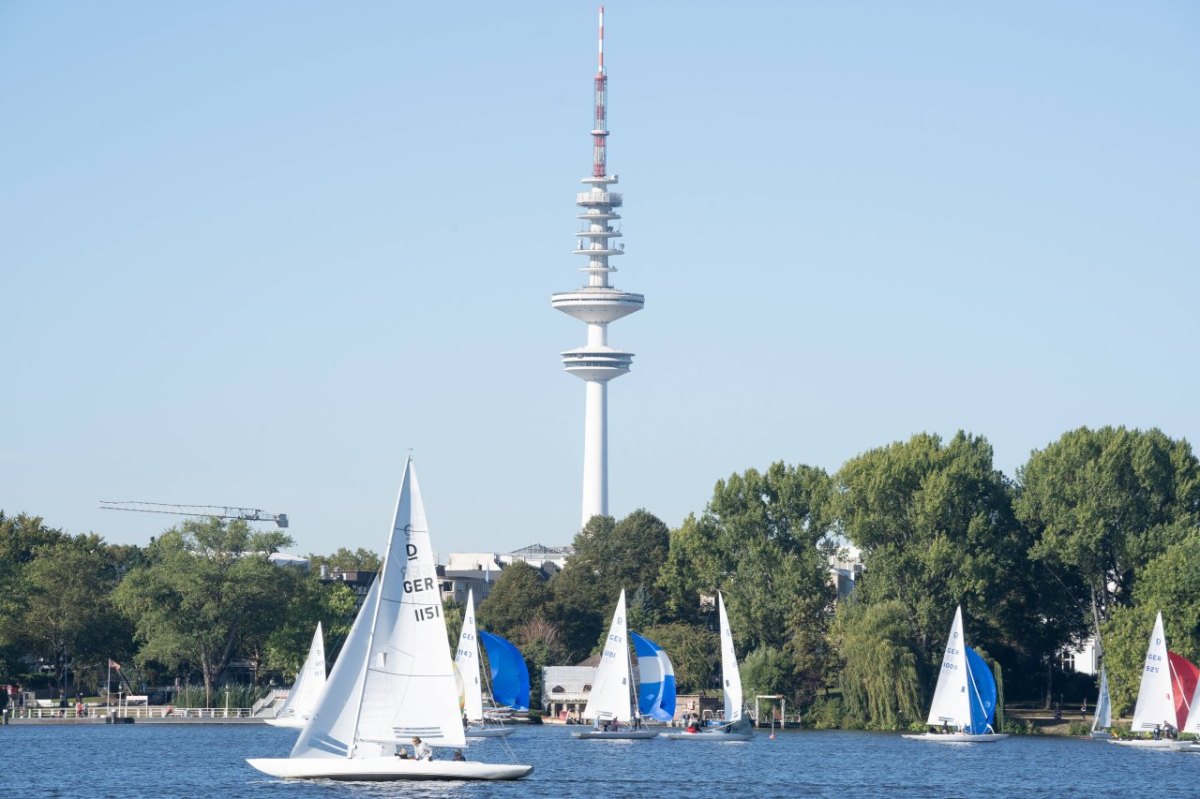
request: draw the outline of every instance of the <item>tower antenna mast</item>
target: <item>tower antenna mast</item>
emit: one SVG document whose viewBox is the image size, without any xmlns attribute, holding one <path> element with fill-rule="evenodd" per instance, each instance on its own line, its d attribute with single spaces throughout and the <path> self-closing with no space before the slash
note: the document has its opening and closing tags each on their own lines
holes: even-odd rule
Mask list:
<svg viewBox="0 0 1200 799">
<path fill-rule="evenodd" d="M 598 69 L 594 81 L 594 123 L 592 132 L 593 138 L 593 177 L 604 177 L 606 173 L 606 138 L 609 134 L 607 127 L 607 79 L 604 63 L 604 6 L 599 7 L 598 56 Z"/>
<path fill-rule="evenodd" d="M 618 182 L 617 175 L 608 176 L 606 163 L 607 119 L 607 78 L 604 61 L 604 9 L 601 5 L 599 12 L 598 68 L 594 81 L 593 123 L 592 129 L 593 151 L 592 175 L 581 180 L 588 188 L 576 196 L 581 225 L 574 254 L 586 258 L 586 283 L 580 289 L 552 294 L 552 306 L 587 325 L 587 339 L 583 346 L 561 353 L 564 370 L 585 381 L 585 411 L 582 526 L 595 515 L 608 515 L 607 460 L 607 382 L 630 371 L 634 354 L 608 345 L 608 324 L 644 308 L 644 295 L 619 290 L 609 283 L 609 274 L 616 271 L 608 259 L 624 254 L 624 248 L 615 245 L 614 240 L 623 234 L 611 224 L 622 217 L 616 211 L 623 203 L 622 195 L 609 188 Z"/>
</svg>

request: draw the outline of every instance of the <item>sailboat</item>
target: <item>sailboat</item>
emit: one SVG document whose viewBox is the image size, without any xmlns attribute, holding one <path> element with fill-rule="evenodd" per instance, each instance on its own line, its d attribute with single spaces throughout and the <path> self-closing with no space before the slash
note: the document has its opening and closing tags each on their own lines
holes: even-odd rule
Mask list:
<svg viewBox="0 0 1200 799">
<path fill-rule="evenodd" d="M 952 743 L 974 743 L 998 741 L 1009 735 L 995 733 L 992 726 L 997 696 L 995 681 L 983 658 L 965 643 L 961 607 L 958 606 L 947 641 L 933 699 L 926 723 L 932 727 L 942 727 L 947 732 L 904 735 L 907 739 Z"/>
<path fill-rule="evenodd" d="M 722 681 L 724 700 L 724 719 L 720 725 L 688 732 L 668 732 L 661 735 L 666 739 L 724 742 L 746 741 L 753 737 L 753 728 L 744 713 L 744 699 L 732 634 L 722 594 L 718 593 L 718 602 L 721 648 Z"/>
<path fill-rule="evenodd" d="M 1131 728 L 1132 733 L 1152 733 L 1152 738 L 1112 739 L 1109 743 L 1142 748 L 1170 749 L 1172 744 L 1167 727 L 1180 728 L 1187 719 L 1186 711 L 1181 723 L 1177 706 L 1176 680 L 1172 679 L 1172 664 L 1163 629 L 1162 614 L 1158 612 L 1149 641 Z"/>
<path fill-rule="evenodd" d="M 308 653 L 284 704 L 274 719 L 266 719 L 268 725 L 291 728 L 303 728 L 310 718 L 326 682 L 325 656 L 321 623 L 318 622 Z"/>
<path fill-rule="evenodd" d="M 582 715 L 584 719 L 593 721 L 593 729 L 573 733 L 574 737 L 586 739 L 651 739 L 659 733 L 655 730 L 641 728 L 640 716 L 634 717 L 631 699 L 632 681 L 631 665 L 627 636 L 625 593 L 623 589 L 614 613 L 589 699 Z"/>
<path fill-rule="evenodd" d="M 423 503 L 411 458 L 406 463 L 382 566 L 357 616 L 311 718 L 287 758 L 248 758 L 249 765 L 273 777 L 346 780 L 508 780 L 521 778 L 532 772 L 532 766 L 445 760 L 421 760 L 401 758 L 402 747 L 416 736 L 433 747 L 463 747 L 465 742 L 459 704 L 459 692 L 449 649 L 436 568 Z"/>
<path fill-rule="evenodd" d="M 475 607 L 473 597 L 473 590 L 469 590 L 460 637 L 455 657 L 455 665 L 463 682 L 464 690 L 464 716 L 466 735 L 473 738 L 494 737 L 503 737 L 511 734 L 512 728 L 500 726 L 488 726 L 485 721 L 482 697 L 482 673 L 475 620 Z"/>
<path fill-rule="evenodd" d="M 1112 737 L 1108 730 L 1112 727 L 1111 708 L 1111 701 L 1107 677 L 1106 668 L 1102 666 L 1100 683 L 1095 714 L 1090 736 L 1096 739 L 1108 739 Z"/>
</svg>

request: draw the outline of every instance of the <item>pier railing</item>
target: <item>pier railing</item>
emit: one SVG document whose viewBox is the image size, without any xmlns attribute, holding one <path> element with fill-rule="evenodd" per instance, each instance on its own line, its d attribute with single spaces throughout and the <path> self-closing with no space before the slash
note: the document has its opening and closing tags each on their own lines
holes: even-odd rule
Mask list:
<svg viewBox="0 0 1200 799">
<path fill-rule="evenodd" d="M 37 719 L 90 720 L 108 717 L 127 717 L 137 719 L 222 719 L 249 718 L 253 716 L 251 708 L 183 708 L 171 706 L 162 706 L 100 707 L 85 707 L 82 715 L 77 714 L 75 709 L 30 707 L 16 711 L 13 718 Z"/>
</svg>

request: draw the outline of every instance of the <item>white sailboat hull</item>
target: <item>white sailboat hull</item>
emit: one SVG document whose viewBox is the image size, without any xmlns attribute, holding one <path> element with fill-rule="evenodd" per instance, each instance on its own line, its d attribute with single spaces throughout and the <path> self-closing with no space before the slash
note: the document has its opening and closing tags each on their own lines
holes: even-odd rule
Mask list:
<svg viewBox="0 0 1200 799">
<path fill-rule="evenodd" d="M 742 742 L 750 740 L 753 736 L 753 731 L 733 731 L 729 732 L 711 731 L 688 732 L 684 731 L 660 732 L 660 737 L 670 740 L 704 741 L 714 743 L 721 743 Z"/>
<path fill-rule="evenodd" d="M 1200 741 L 1194 740 L 1172 740 L 1172 751 L 1200 753 Z"/>
<path fill-rule="evenodd" d="M 1169 739 L 1111 739 L 1107 742 L 1117 745 L 1136 748 L 1169 750 L 1175 742 Z"/>
<path fill-rule="evenodd" d="M 284 718 L 266 719 L 265 721 L 268 725 L 277 727 L 295 729 L 302 729 L 307 723 L 307 719 L 300 718 L 293 716 Z"/>
<path fill-rule="evenodd" d="M 487 727 L 485 728 L 471 728 L 467 730 L 465 734 L 468 739 L 479 738 L 491 738 L 506 737 L 514 732 L 514 728 L 508 727 Z"/>
<path fill-rule="evenodd" d="M 523 778 L 533 771 L 533 766 L 479 763 L 470 761 L 422 761 L 389 757 L 353 759 L 309 757 L 292 758 L 269 758 L 247 759 L 248 763 L 259 771 L 280 779 L 325 779 L 345 781 L 451 780 L 514 780 Z"/>
<path fill-rule="evenodd" d="M 637 740 L 652 739 L 660 734 L 655 730 L 622 730 L 614 731 L 586 730 L 579 732 L 574 732 L 573 737 L 581 739 L 620 740 Z"/>
<path fill-rule="evenodd" d="M 906 739 L 942 743 L 982 743 L 993 742 L 1008 738 L 1009 734 L 989 733 L 980 734 L 958 733 L 926 733 L 922 734 L 906 734 L 901 737 Z"/>
</svg>

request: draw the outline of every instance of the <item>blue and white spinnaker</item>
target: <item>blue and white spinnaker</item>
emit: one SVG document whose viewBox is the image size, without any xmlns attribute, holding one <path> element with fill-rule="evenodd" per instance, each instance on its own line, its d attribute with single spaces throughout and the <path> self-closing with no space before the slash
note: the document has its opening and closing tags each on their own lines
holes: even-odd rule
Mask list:
<svg viewBox="0 0 1200 799">
<path fill-rule="evenodd" d="M 638 695 L 638 707 L 642 716 L 666 722 L 671 721 L 674 717 L 676 701 L 676 689 L 673 667 L 667 653 L 656 643 L 632 631 L 630 633 L 638 660 L 638 667 L 640 679 Z"/>
</svg>

